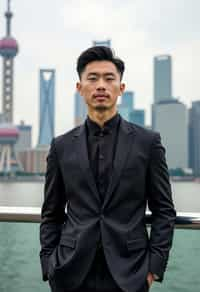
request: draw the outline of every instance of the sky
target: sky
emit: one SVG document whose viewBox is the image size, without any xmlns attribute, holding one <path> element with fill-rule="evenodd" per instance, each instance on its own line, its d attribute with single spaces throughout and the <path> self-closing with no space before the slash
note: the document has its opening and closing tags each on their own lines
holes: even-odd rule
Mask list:
<svg viewBox="0 0 200 292">
<path fill-rule="evenodd" d="M 55 115 L 56 129 L 56 136 L 74 128 L 74 95 L 76 83 L 78 79 L 76 71 L 76 61 L 81 52 L 91 46 L 93 40 L 102 40 L 111 39 L 112 47 L 117 55 L 125 61 L 126 68 L 124 78 L 127 90 L 135 91 L 135 107 L 139 109 L 143 107 L 146 111 L 146 124 L 150 125 L 151 117 L 150 109 L 153 101 L 153 57 L 162 54 L 168 54 L 172 56 L 173 84 L 173 96 L 178 98 L 190 108 L 192 101 L 200 100 L 200 19 L 199 15 L 200 7 L 200 0 L 194 0 L 97 0 L 11 0 L 11 5 L 14 15 L 12 22 L 12 35 L 17 39 L 19 46 L 19 53 L 15 60 L 14 101 L 14 121 L 17 125 L 21 119 L 33 126 L 33 146 L 37 143 L 38 138 L 39 118 L 39 69 L 56 68 L 56 111 Z M 5 21 L 4 14 L 7 4 L 7 0 L 0 0 L 0 37 L 5 36 Z M 0 101 L 2 104 L 2 63 L 0 70 Z"/>
</svg>

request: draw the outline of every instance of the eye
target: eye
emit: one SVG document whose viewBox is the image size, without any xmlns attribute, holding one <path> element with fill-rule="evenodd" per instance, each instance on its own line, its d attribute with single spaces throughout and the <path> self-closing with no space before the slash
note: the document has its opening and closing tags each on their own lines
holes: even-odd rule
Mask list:
<svg viewBox="0 0 200 292">
<path fill-rule="evenodd" d="M 109 76 L 105 79 L 108 81 L 109 81 L 116 79 L 112 76 Z"/>
<path fill-rule="evenodd" d="M 92 77 L 88 77 L 88 80 L 92 81 L 96 81 L 97 78 L 94 76 Z"/>
</svg>

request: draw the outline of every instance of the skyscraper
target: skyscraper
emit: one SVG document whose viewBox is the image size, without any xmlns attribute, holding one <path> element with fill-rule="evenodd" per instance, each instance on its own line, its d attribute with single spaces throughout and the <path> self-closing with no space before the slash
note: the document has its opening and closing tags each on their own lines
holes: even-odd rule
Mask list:
<svg viewBox="0 0 200 292">
<path fill-rule="evenodd" d="M 109 38 L 108 40 L 102 41 L 93 41 L 93 46 L 104 46 L 111 47 L 111 41 Z"/>
<path fill-rule="evenodd" d="M 132 91 L 125 91 L 121 97 L 121 102 L 122 103 L 118 104 L 118 110 L 122 117 L 128 121 L 139 125 L 144 127 L 145 125 L 145 111 L 142 109 L 135 109 L 134 98 L 134 92 Z"/>
<path fill-rule="evenodd" d="M 41 69 L 40 72 L 40 113 L 39 118 L 40 116 L 39 123 L 39 139 L 38 144 L 41 145 L 49 145 L 51 141 L 54 136 L 55 126 L 55 70 L 51 69 Z"/>
<path fill-rule="evenodd" d="M 3 109 L 2 107 L 3 113 L 3 118 L 5 122 L 13 123 L 13 86 L 14 74 L 13 70 L 14 66 L 14 59 L 16 56 L 18 52 L 18 46 L 17 42 L 11 35 L 11 21 L 13 14 L 11 11 L 10 6 L 10 0 L 8 0 L 7 5 L 7 10 L 5 14 L 6 20 L 6 36 L 2 39 L 0 41 L 0 54 L 3 58 Z"/>
<path fill-rule="evenodd" d="M 163 144 L 166 149 L 166 156 L 168 165 L 170 169 L 181 168 L 188 168 L 188 111 L 185 105 L 181 102 L 176 99 L 170 99 L 168 100 L 162 101 L 153 105 L 154 112 L 155 116 L 154 125 L 154 130 L 160 132 Z"/>
<path fill-rule="evenodd" d="M 134 123 L 143 127 L 145 126 L 145 111 L 141 109 L 134 109 L 130 114 L 130 122 Z"/>
<path fill-rule="evenodd" d="M 121 97 L 121 102 L 122 103 L 118 104 L 118 110 L 122 117 L 128 121 L 130 121 L 130 115 L 133 110 L 134 104 L 134 92 L 132 91 L 125 91 Z"/>
<path fill-rule="evenodd" d="M 32 126 L 30 125 L 26 125 L 24 121 L 21 121 L 19 125 L 17 125 L 17 127 L 19 131 L 19 137 L 15 146 L 16 151 L 21 151 L 26 149 L 30 149 L 32 146 Z"/>
<path fill-rule="evenodd" d="M 189 116 L 189 167 L 192 168 L 195 175 L 200 176 L 200 101 L 194 101 L 196 102 L 192 102 L 192 108 L 190 109 Z"/>
<path fill-rule="evenodd" d="M 134 107 L 134 92 L 132 91 L 125 91 L 122 96 L 121 99 L 121 106 L 126 107 L 128 107 L 131 111 Z"/>
<path fill-rule="evenodd" d="M 74 122 L 75 126 L 79 126 L 85 119 L 87 115 L 87 109 L 86 105 L 84 101 L 84 98 L 81 96 L 80 95 L 78 91 L 76 92 L 75 93 L 74 113 Z"/>
<path fill-rule="evenodd" d="M 154 57 L 154 103 L 156 103 L 164 100 L 168 100 L 172 98 L 172 67 L 171 56 L 167 55 L 162 55 Z"/>
</svg>

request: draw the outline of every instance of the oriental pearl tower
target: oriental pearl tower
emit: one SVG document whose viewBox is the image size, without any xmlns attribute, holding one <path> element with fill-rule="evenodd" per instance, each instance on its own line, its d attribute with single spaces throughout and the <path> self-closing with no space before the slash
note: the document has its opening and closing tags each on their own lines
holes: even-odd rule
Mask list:
<svg viewBox="0 0 200 292">
<path fill-rule="evenodd" d="M 2 110 L 3 108 L 3 114 L 5 122 L 13 123 L 13 79 L 14 73 L 13 75 L 14 59 L 18 52 L 18 46 L 17 42 L 11 35 L 11 20 L 13 15 L 10 9 L 10 0 L 8 0 L 7 10 L 5 14 L 6 20 L 6 35 L 4 38 L 0 40 L 0 54 L 3 58 L 3 105 Z"/>
<path fill-rule="evenodd" d="M 0 172 L 6 173 L 7 172 L 12 173 L 17 171 L 22 170 L 21 164 L 18 160 L 16 155 L 14 146 L 19 136 L 19 132 L 18 128 L 13 125 L 13 75 L 14 59 L 18 52 L 18 46 L 17 42 L 11 35 L 11 20 L 13 15 L 10 8 L 10 0 L 7 0 L 7 10 L 5 14 L 6 20 L 6 36 L 0 40 L 0 54 L 3 58 L 3 102 L 2 106 L 3 122 L 0 123 Z"/>
</svg>

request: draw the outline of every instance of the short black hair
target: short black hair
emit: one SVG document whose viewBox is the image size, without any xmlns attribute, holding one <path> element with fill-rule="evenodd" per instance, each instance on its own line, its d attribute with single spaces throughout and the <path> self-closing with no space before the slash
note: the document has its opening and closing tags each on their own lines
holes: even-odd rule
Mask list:
<svg viewBox="0 0 200 292">
<path fill-rule="evenodd" d="M 94 46 L 89 48 L 83 52 L 81 54 L 78 58 L 77 63 L 77 68 L 76 68 L 80 79 L 81 79 L 81 75 L 85 69 L 85 68 L 90 62 L 97 61 L 109 61 L 113 63 L 116 67 L 118 71 L 120 74 L 120 79 L 122 79 L 125 68 L 125 65 L 123 61 L 117 57 L 116 57 L 114 52 L 111 48 L 104 46 Z"/>
</svg>

